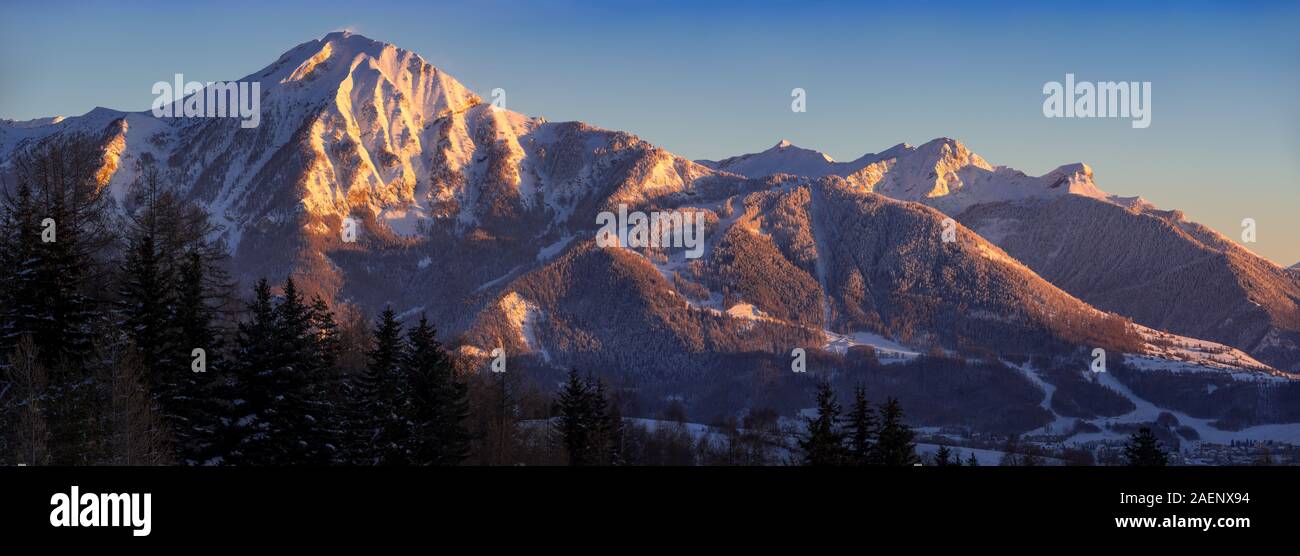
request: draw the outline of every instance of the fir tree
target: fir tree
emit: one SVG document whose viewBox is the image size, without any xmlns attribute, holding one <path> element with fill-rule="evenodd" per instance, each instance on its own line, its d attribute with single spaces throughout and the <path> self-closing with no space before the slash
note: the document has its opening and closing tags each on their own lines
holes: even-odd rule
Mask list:
<svg viewBox="0 0 1300 556">
<path fill-rule="evenodd" d="M 411 436 L 403 415 L 407 394 L 404 387 L 401 366 L 403 355 L 403 341 L 401 327 L 389 306 L 375 324 L 371 348 L 367 353 L 367 367 L 358 379 L 353 393 L 355 402 L 361 405 L 352 413 L 364 416 L 359 429 L 362 436 L 354 458 L 357 462 L 381 465 L 404 464 L 410 462 L 406 442 Z"/>
<path fill-rule="evenodd" d="M 39 304 L 42 300 L 37 297 L 41 287 L 37 282 L 36 266 L 39 261 L 40 225 L 32 195 L 30 183 L 19 180 L 13 193 L 4 196 L 0 214 L 3 220 L 0 230 L 0 353 L 10 353 L 16 346 L 21 337 L 33 335 L 37 332 L 39 324 L 38 320 L 43 309 Z M 32 343 L 32 350 L 40 349 L 37 344 Z"/>
<path fill-rule="evenodd" d="M 4 189 L 2 204 L 5 227 L 0 245 L 0 326 L 0 342 L 7 351 L 24 335 L 29 335 L 47 379 L 44 419 L 47 427 L 50 463 L 63 465 L 91 464 L 98 462 L 101 420 L 95 417 L 99 402 L 90 359 L 98 306 L 90 294 L 99 291 L 102 263 L 99 257 L 110 245 L 108 201 L 96 177 L 100 157 L 96 146 L 82 136 L 70 135 L 51 138 L 17 154 L 11 163 L 16 186 Z"/>
<path fill-rule="evenodd" d="M 853 407 L 848 417 L 847 429 L 849 461 L 854 465 L 867 465 L 876 463 L 875 444 L 875 439 L 878 433 L 875 414 L 867 399 L 865 387 L 855 386 Z"/>
<path fill-rule="evenodd" d="M 273 302 L 268 283 L 260 279 L 255 289 L 255 297 L 249 308 L 249 319 L 240 323 L 235 357 L 237 371 L 233 381 L 234 395 L 229 405 L 234 414 L 226 419 L 230 428 L 231 458 L 235 463 L 250 464 L 321 463 L 328 457 L 319 418 L 313 383 L 316 361 L 308 327 L 309 315 L 291 279 L 286 281 L 284 298 L 278 306 Z"/>
<path fill-rule="evenodd" d="M 902 422 L 903 412 L 899 402 L 893 398 L 889 398 L 881 410 L 881 421 L 878 448 L 881 464 L 892 466 L 910 466 L 920 461 L 915 452 L 914 433 Z"/>
<path fill-rule="evenodd" d="M 1132 434 L 1129 441 L 1125 446 L 1124 451 L 1125 457 L 1129 466 L 1167 466 L 1167 456 L 1159 441 L 1149 428 L 1143 427 L 1136 433 Z"/>
<path fill-rule="evenodd" d="M 410 442 L 413 461 L 421 465 L 458 465 L 468 456 L 469 435 L 465 425 L 469 412 L 466 386 L 455 378 L 451 360 L 436 338 L 436 331 L 422 314 L 418 324 L 407 333 L 408 348 L 403 365 L 405 376 L 409 384 L 410 400 L 407 411 L 412 435 Z"/>
<path fill-rule="evenodd" d="M 840 415 L 841 409 L 828 382 L 818 382 L 816 395 L 818 410 L 818 415 L 814 418 L 806 418 L 808 431 L 806 436 L 799 440 L 799 446 L 803 453 L 803 461 L 805 465 L 823 466 L 844 464 L 848 458 L 849 454 L 844 445 L 844 435 L 840 430 Z"/>
<path fill-rule="evenodd" d="M 596 408 L 593 402 L 594 397 L 591 386 L 580 377 L 576 368 L 571 368 L 566 382 L 559 395 L 558 404 L 559 416 L 555 427 L 566 449 L 570 466 L 583 466 L 595 464 L 599 455 L 596 446 L 599 426 L 595 416 Z"/>
<path fill-rule="evenodd" d="M 934 459 L 934 466 L 947 466 L 954 465 L 951 452 L 945 445 L 941 445 L 936 452 Z M 960 461 L 956 461 L 956 465 L 960 465 Z"/>
<path fill-rule="evenodd" d="M 607 464 L 612 465 L 624 465 L 626 461 L 626 431 L 623 420 L 622 409 L 617 399 L 610 399 L 608 405 L 608 410 L 606 414 L 604 430 Z M 602 399 L 604 398 L 602 387 Z"/>
<path fill-rule="evenodd" d="M 321 353 L 318 336 L 313 325 L 318 319 L 312 308 L 306 304 L 293 279 L 289 276 L 284 284 L 282 299 L 277 308 L 278 335 L 282 351 L 281 355 L 285 358 L 281 385 L 285 388 L 282 392 L 280 424 L 298 440 L 291 453 L 293 462 L 324 464 L 335 460 L 335 443 L 326 419 L 330 411 L 322 386 L 328 381 L 331 368 L 327 367 Z"/>
<path fill-rule="evenodd" d="M 973 450 L 968 457 L 966 461 L 966 466 L 974 467 L 975 466 L 979 466 L 979 463 Z"/>
<path fill-rule="evenodd" d="M 184 464 L 194 465 L 210 461 L 215 455 L 219 402 L 223 397 L 221 377 L 227 376 L 222 342 L 215 329 L 216 312 L 209 299 L 222 294 L 206 284 L 207 265 L 201 253 L 192 250 L 184 255 L 177 278 L 175 304 L 169 323 L 174 334 L 177 357 L 161 370 L 157 380 L 161 388 L 159 395 L 163 417 L 172 427 L 177 459 Z M 196 349 L 201 349 L 204 362 L 201 372 L 196 372 L 194 361 Z"/>
<path fill-rule="evenodd" d="M 328 305 L 318 294 L 312 298 L 309 313 L 310 334 L 314 343 L 314 351 L 312 360 L 314 380 L 312 397 L 318 413 L 318 422 L 324 450 L 317 458 L 323 462 L 332 463 L 343 463 L 353 461 L 352 445 L 353 441 L 351 429 L 357 421 L 350 405 L 349 390 L 346 386 L 339 360 L 343 351 L 341 334 L 333 314 Z"/>
</svg>

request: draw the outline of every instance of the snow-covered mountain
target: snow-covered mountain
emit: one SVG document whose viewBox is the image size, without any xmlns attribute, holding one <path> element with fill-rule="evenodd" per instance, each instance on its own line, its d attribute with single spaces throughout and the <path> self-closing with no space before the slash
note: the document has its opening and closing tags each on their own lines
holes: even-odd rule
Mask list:
<svg viewBox="0 0 1300 556">
<path fill-rule="evenodd" d="M 692 162 L 625 133 L 574 122 L 551 122 L 496 108 L 414 53 L 355 34 L 333 33 L 293 48 L 269 66 L 243 79 L 261 82 L 261 124 L 250 129 L 229 118 L 170 119 L 98 108 L 82 116 L 35 122 L 0 122 L 0 172 L 14 152 L 53 134 L 81 133 L 103 145 L 102 183 L 122 211 L 131 210 L 142 167 L 153 164 L 180 194 L 207 208 L 233 252 L 232 268 L 243 282 L 293 273 L 305 290 L 373 312 L 388 304 L 405 316 L 426 312 L 466 358 L 482 357 L 498 346 L 536 366 L 577 366 L 633 376 L 644 396 L 688 398 L 693 407 L 713 411 L 762 398 L 759 386 L 730 382 L 764 368 L 781 376 L 792 347 L 813 348 L 829 361 L 855 357 L 868 345 L 883 363 L 908 365 L 921 353 L 1007 363 L 1102 348 L 1128 357 L 1135 372 L 1213 382 L 1223 394 L 1294 379 L 1231 348 L 1190 338 L 1164 336 L 1105 312 L 1039 276 L 983 219 L 950 229 L 945 216 L 996 203 L 1084 199 L 1121 210 L 1143 210 L 1141 203 L 1112 198 L 1095 187 L 1090 169 L 1077 163 L 1034 178 L 987 162 L 950 138 L 892 148 L 845 164 L 783 142 L 765 152 L 716 162 Z M 701 215 L 706 221 L 704 257 L 687 260 L 680 248 L 599 248 L 593 238 L 598 213 L 622 206 L 634 211 L 670 210 Z M 1024 406 L 1012 428 L 1044 425 L 1050 418 L 1039 406 L 1051 398 L 1024 368 L 983 371 L 986 401 Z M 923 366 L 890 382 L 923 393 L 932 385 Z M 1107 395 L 1076 384 L 1074 407 Z M 939 404 L 917 412 L 938 422 L 957 417 Z M 360 222 L 356 242 L 344 242 L 340 233 L 346 217 Z M 1284 418 L 1274 413 L 1253 413 L 1237 421 L 1251 424 Z"/>
<path fill-rule="evenodd" d="M 732 158 L 714 165 L 720 169 L 752 176 L 807 171 L 809 176 L 838 175 L 870 192 L 931 205 L 955 217 L 1059 287 L 1104 310 L 1117 312 L 1150 327 L 1229 344 L 1279 368 L 1300 372 L 1300 282 L 1294 273 L 1254 254 L 1203 225 L 1188 220 L 1180 211 L 1161 211 L 1140 198 L 1125 198 L 1107 194 L 1095 185 L 1091 168 L 1082 163 L 1068 164 L 1035 178 L 1005 166 L 993 166 L 957 141 L 942 137 L 916 148 L 899 145 L 879 155 L 864 155 L 862 167 L 837 166 L 817 151 L 786 147 L 801 152 L 800 164 L 783 165 L 788 159 L 777 149 Z"/>
<path fill-rule="evenodd" d="M 763 152 L 734 157 L 718 161 L 698 161 L 712 168 L 753 178 L 783 173 L 811 177 L 838 176 L 864 189 L 901 200 L 923 202 L 952 214 L 981 203 L 1074 195 L 1125 202 L 1133 202 L 1112 197 L 1095 186 L 1091 168 L 1081 163 L 1064 165 L 1042 176 L 1028 176 L 1012 168 L 992 165 L 957 141 L 949 138 L 939 138 L 916 147 L 905 144 L 896 145 L 880 153 L 870 153 L 848 163 L 836 163 L 827 155 L 817 151 L 796 147 L 785 141 Z"/>
<path fill-rule="evenodd" d="M 904 143 L 878 154 L 869 153 L 853 161 L 843 163 L 834 161 L 829 155 L 818 151 L 800 148 L 785 140 L 781 140 L 773 147 L 763 152 L 738 156 L 718 161 L 700 160 L 696 162 L 714 169 L 754 178 L 759 178 L 782 173 L 816 178 L 834 175 L 844 177 L 852 174 L 876 162 L 892 158 L 912 148 Z"/>
</svg>

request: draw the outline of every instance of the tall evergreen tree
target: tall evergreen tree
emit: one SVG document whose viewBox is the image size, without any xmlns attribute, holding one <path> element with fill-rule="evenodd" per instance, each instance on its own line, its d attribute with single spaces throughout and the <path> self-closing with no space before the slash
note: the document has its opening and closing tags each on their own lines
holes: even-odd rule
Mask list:
<svg viewBox="0 0 1300 556">
<path fill-rule="evenodd" d="M 418 324 L 408 332 L 408 347 L 403 364 L 405 377 L 409 384 L 410 401 L 407 405 L 407 413 L 412 435 L 410 443 L 413 463 L 423 465 L 458 465 L 468 456 L 470 438 L 466 427 L 469 411 L 466 385 L 456 379 L 450 358 L 436 339 L 436 331 L 422 314 Z"/>
<path fill-rule="evenodd" d="M 274 370 L 278 349 L 274 344 L 277 331 L 276 313 L 269 285 L 265 279 L 260 279 L 254 287 L 254 298 L 247 307 L 247 319 L 239 323 L 233 358 L 238 370 L 228 376 L 228 400 L 225 408 L 228 414 L 223 417 L 222 448 L 224 462 L 239 464 L 273 463 L 265 458 L 263 445 L 267 443 L 267 437 L 271 432 L 271 407 L 276 395 L 269 389 L 270 377 Z"/>
<path fill-rule="evenodd" d="M 966 466 L 972 467 L 979 466 L 979 462 L 973 450 L 968 457 L 966 461 Z"/>
<path fill-rule="evenodd" d="M 331 409 L 324 387 L 331 378 L 333 368 L 326 365 L 327 357 L 322 355 L 319 335 L 314 325 L 322 319 L 305 301 L 294 280 L 289 276 L 284 284 L 282 300 L 277 307 L 277 318 L 282 349 L 288 365 L 283 383 L 287 388 L 284 394 L 284 426 L 296 436 L 299 450 L 295 451 L 295 461 L 316 464 L 330 463 L 336 459 L 337 443 L 329 424 Z"/>
<path fill-rule="evenodd" d="M 158 370 L 158 394 L 164 420 L 172 426 L 177 458 L 183 464 L 202 464 L 216 457 L 218 405 L 222 395 L 223 378 L 228 375 L 227 362 L 224 357 L 224 344 L 215 327 L 217 314 L 211 300 L 225 294 L 208 283 L 208 262 L 198 251 L 190 251 L 184 255 L 177 277 L 175 302 L 170 321 L 175 340 L 176 357 L 164 368 Z M 202 356 L 203 365 L 198 368 L 195 359 Z M 203 350 L 196 355 L 195 349 Z"/>
<path fill-rule="evenodd" d="M 947 466 L 954 465 L 951 452 L 946 445 L 941 445 L 936 452 L 934 459 L 934 466 Z M 956 461 L 956 465 L 960 465 L 960 461 Z"/>
<path fill-rule="evenodd" d="M 160 223 L 171 204 L 160 198 L 162 194 L 156 167 L 146 172 L 141 195 L 142 208 L 128 219 L 125 256 L 120 268 L 117 307 L 117 322 L 134 346 L 142 381 L 157 394 L 167 382 L 178 358 L 178 332 L 173 326 L 172 313 L 176 305 L 176 268 L 169 259 L 169 255 L 160 249 L 158 240 L 161 230 Z"/>
<path fill-rule="evenodd" d="M 596 417 L 596 409 L 592 387 L 580 377 L 576 368 L 571 368 L 567 380 L 558 397 L 559 417 L 555 428 L 566 449 L 570 466 L 584 466 L 598 463 L 599 453 L 597 446 L 600 425 Z"/>
<path fill-rule="evenodd" d="M 877 463 L 877 459 L 875 451 L 875 440 L 878 434 L 876 416 L 867 399 L 865 387 L 859 385 L 855 387 L 853 407 L 849 414 L 847 423 L 848 453 L 849 461 L 854 465 L 867 465 Z"/>
<path fill-rule="evenodd" d="M 212 229 L 205 212 L 195 206 L 184 203 L 167 190 L 155 164 L 143 165 L 136 198 L 127 219 L 125 252 L 117 276 L 116 322 L 136 351 L 140 376 L 158 406 L 161 417 L 171 430 L 178 462 L 197 465 L 213 458 L 217 389 L 221 385 L 209 368 L 223 368 L 221 346 L 214 328 L 217 306 L 224 303 L 230 288 L 220 264 L 225 257 L 224 247 L 209 240 Z"/>
<path fill-rule="evenodd" d="M 44 311 L 40 304 L 43 300 L 37 296 L 41 288 L 36 271 L 39 260 L 39 251 L 41 227 L 32 193 L 31 183 L 20 180 L 12 193 L 7 192 L 0 207 L 0 297 L 0 353 L 10 353 L 16 346 L 21 337 L 35 334 L 40 324 L 38 320 Z M 38 344 L 32 343 L 33 350 L 39 349 Z"/>
<path fill-rule="evenodd" d="M 1129 466 L 1167 466 L 1167 455 L 1158 440 L 1149 427 L 1141 427 L 1138 432 L 1132 434 L 1124 449 L 1125 458 Z"/>
<path fill-rule="evenodd" d="M 353 448 L 355 462 L 381 465 L 404 464 L 410 462 L 407 441 L 412 435 L 403 416 L 406 412 L 405 404 L 408 397 L 402 375 L 403 345 L 402 331 L 393 311 L 388 306 L 375 324 L 371 348 L 367 354 L 367 367 L 357 380 L 353 394 L 355 403 L 360 405 L 351 413 L 364 416 L 359 428 L 361 436 L 359 443 Z"/>
<path fill-rule="evenodd" d="M 823 381 L 818 383 L 816 396 L 818 409 L 818 415 L 814 418 L 806 418 L 808 431 L 805 437 L 799 440 L 799 446 L 803 452 L 804 464 L 817 466 L 842 465 L 848 460 L 848 452 L 844 444 L 844 435 L 840 428 L 840 415 L 841 409 L 828 382 Z"/>
<path fill-rule="evenodd" d="M 251 464 L 324 463 L 328 457 L 324 432 L 320 424 L 320 410 L 313 381 L 318 370 L 318 359 L 311 339 L 310 316 L 291 279 L 285 282 L 283 300 L 277 305 L 273 300 L 266 280 L 260 280 L 255 288 L 255 297 L 249 308 L 249 319 L 239 325 L 235 359 L 237 368 L 233 383 L 234 396 L 229 404 L 235 413 L 229 418 L 232 435 L 231 459 L 236 463 Z"/>
<path fill-rule="evenodd" d="M 67 465 L 90 464 L 97 462 L 100 421 L 95 416 L 99 400 L 90 359 L 98 308 L 92 293 L 99 291 L 103 262 L 100 258 L 110 244 L 108 201 L 96 175 L 100 158 L 96 145 L 82 136 L 70 135 L 45 139 L 15 155 L 12 166 L 16 186 L 4 189 L 0 204 L 6 226 L 0 233 L 0 345 L 9 352 L 23 335 L 30 336 L 47 380 L 44 420 L 48 429 L 50 463 Z"/>
<path fill-rule="evenodd" d="M 914 432 L 902 422 L 903 416 L 902 408 L 897 399 L 889 398 L 881 410 L 881 419 L 879 441 L 877 447 L 881 463 L 890 466 L 912 466 L 920 460 L 915 451 Z"/>
<path fill-rule="evenodd" d="M 609 399 L 608 408 L 605 414 L 604 437 L 605 435 L 606 460 L 609 465 L 624 465 L 626 461 L 626 436 L 627 432 L 624 424 L 621 405 L 617 399 Z M 605 399 L 602 386 L 600 397 Z"/>
<path fill-rule="evenodd" d="M 346 387 L 340 361 L 343 349 L 341 333 L 329 305 L 318 295 L 314 295 L 311 303 L 309 320 L 314 347 L 313 398 L 317 410 L 324 451 L 320 455 L 320 463 L 344 463 L 353 461 L 352 444 L 352 428 L 357 420 L 350 407 L 349 391 Z"/>
</svg>

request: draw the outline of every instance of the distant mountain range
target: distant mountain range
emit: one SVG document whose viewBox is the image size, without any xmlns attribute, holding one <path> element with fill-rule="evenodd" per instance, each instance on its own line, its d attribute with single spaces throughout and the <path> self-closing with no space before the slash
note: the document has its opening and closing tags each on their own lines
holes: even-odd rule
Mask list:
<svg viewBox="0 0 1300 556">
<path fill-rule="evenodd" d="M 256 129 L 222 118 L 164 118 L 99 108 L 78 117 L 0 123 L 0 172 L 15 152 L 55 134 L 81 133 L 103 143 L 102 185 L 122 211 L 131 211 L 142 167 L 156 164 L 180 194 L 208 209 L 233 254 L 231 266 L 242 283 L 293 273 L 305 289 L 374 313 L 387 304 L 405 316 L 427 313 L 465 360 L 479 366 L 500 346 L 523 366 L 542 373 L 575 365 L 616 377 L 650 409 L 677 400 L 700 416 L 733 413 L 762 404 L 787 405 L 792 349 L 810 349 L 817 368 L 854 369 L 869 357 L 873 388 L 913 399 L 917 419 L 933 425 L 975 423 L 1018 432 L 1065 427 L 1066 420 L 1136 422 L 1154 419 L 1157 406 L 1208 434 L 1300 419 L 1285 411 L 1300 364 L 1300 278 L 1175 213 L 1103 193 L 1084 164 L 1069 164 L 1038 177 L 991 165 L 952 138 L 895 147 L 845 163 L 783 142 L 762 153 L 695 163 L 624 133 L 575 122 L 551 122 L 496 108 L 412 52 L 354 34 L 334 33 L 296 47 L 245 80 L 260 81 L 262 116 Z M 598 247 L 597 214 L 623 210 L 689 212 L 706 218 L 704 255 L 692 260 L 678 247 Z M 1101 379 L 1086 369 L 1094 347 L 1106 350 L 1113 371 Z M 355 243 L 340 239 L 345 217 L 360 222 Z"/>
<path fill-rule="evenodd" d="M 827 155 L 783 142 L 763 152 L 702 164 L 755 178 L 783 173 L 841 177 L 863 190 L 931 205 L 954 217 L 1057 286 L 1101 309 L 1127 316 L 1146 326 L 1232 345 L 1277 368 L 1300 372 L 1300 282 L 1293 273 L 1243 248 L 1209 228 L 1187 220 L 1180 211 L 1161 211 L 1139 198 L 1121 198 L 1104 193 L 1093 182 L 1092 169 L 1081 163 L 1062 166 L 1041 177 L 1030 177 L 1004 166 L 994 167 L 955 140 L 938 139 L 916 148 L 900 144 L 878 155 L 868 154 L 850 163 L 836 163 Z"/>
</svg>

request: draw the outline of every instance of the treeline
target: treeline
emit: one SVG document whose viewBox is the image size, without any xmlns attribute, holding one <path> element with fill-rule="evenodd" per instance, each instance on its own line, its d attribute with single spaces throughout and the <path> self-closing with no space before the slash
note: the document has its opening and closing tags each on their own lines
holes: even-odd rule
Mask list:
<svg viewBox="0 0 1300 556">
<path fill-rule="evenodd" d="M 404 331 L 389 310 L 369 329 L 354 322 L 343 331 L 323 298 L 305 299 L 291 277 L 274 294 L 265 279 L 257 283 L 248 302 L 240 306 L 225 268 L 227 254 L 203 210 L 178 198 L 163 186 L 157 168 L 144 165 L 121 217 L 96 173 L 101 153 L 91 140 L 74 136 L 49 139 L 18 154 L 0 208 L 0 463 L 35 465 L 397 464 L 442 465 L 459 463 L 469 455 L 468 391 L 426 319 Z"/>
<path fill-rule="evenodd" d="M 866 389 L 861 386 L 855 387 L 853 404 L 847 415 L 842 415 L 843 410 L 828 382 L 819 382 L 816 391 L 817 416 L 806 418 L 807 432 L 798 442 L 803 464 L 813 466 L 866 465 L 911 466 L 922 462 L 916 452 L 913 431 L 902 422 L 904 412 L 896 399 L 889 398 L 878 411 L 872 408 L 866 396 Z M 942 460 L 945 466 L 948 462 L 946 454 Z"/>
</svg>

